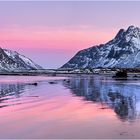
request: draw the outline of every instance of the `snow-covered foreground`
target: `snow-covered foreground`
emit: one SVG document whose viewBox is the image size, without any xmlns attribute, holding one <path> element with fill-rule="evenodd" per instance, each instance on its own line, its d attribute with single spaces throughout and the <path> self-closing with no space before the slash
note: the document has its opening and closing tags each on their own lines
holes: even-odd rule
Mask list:
<svg viewBox="0 0 140 140">
<path fill-rule="evenodd" d="M 140 138 L 140 88 L 139 80 L 115 80 L 110 77 L 100 76 L 88 76 L 84 76 L 60 77 L 31 76 L 16 76 L 18 77 L 10 76 L 0 76 L 0 125 L 3 127 L 0 127 L 0 138 L 16 138 L 14 139 L 23 138 L 59 138 L 63 139 L 70 138 L 116 138 Z M 37 85 L 32 84 L 37 82 Z"/>
</svg>

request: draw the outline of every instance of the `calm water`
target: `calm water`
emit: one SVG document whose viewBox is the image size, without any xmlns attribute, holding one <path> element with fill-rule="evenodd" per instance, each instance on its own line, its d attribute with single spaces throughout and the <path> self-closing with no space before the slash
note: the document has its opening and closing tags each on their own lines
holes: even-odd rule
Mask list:
<svg viewBox="0 0 140 140">
<path fill-rule="evenodd" d="M 112 78 L 101 76 L 76 76 L 67 78 L 65 77 L 42 77 L 38 76 L 34 77 L 18 76 L 17 77 L 11 76 L 0 76 L 0 138 L 65 138 L 63 139 L 70 138 L 140 138 L 140 81 L 138 80 L 120 80 L 113 80 Z M 37 86 L 32 85 L 30 84 L 34 82 L 38 82 Z M 53 84 L 49 82 L 54 82 Z"/>
</svg>

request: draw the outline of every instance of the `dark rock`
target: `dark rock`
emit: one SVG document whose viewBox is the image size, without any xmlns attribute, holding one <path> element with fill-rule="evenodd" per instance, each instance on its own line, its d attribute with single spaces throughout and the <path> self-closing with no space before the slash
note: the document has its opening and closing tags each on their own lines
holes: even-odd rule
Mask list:
<svg viewBox="0 0 140 140">
<path fill-rule="evenodd" d="M 65 81 L 68 83 L 70 83 L 70 80 Z"/>
<path fill-rule="evenodd" d="M 120 78 L 127 78 L 128 76 L 127 75 L 127 71 L 125 70 L 121 70 L 115 73 L 117 74 L 113 77 Z"/>
<path fill-rule="evenodd" d="M 136 78 L 139 76 L 135 75 L 132 77 Z"/>
<path fill-rule="evenodd" d="M 37 86 L 39 84 L 35 82 L 36 83 L 31 83 L 28 85 L 32 85 Z"/>
<path fill-rule="evenodd" d="M 48 83 L 53 84 L 57 84 L 55 81 L 51 81 Z"/>
</svg>

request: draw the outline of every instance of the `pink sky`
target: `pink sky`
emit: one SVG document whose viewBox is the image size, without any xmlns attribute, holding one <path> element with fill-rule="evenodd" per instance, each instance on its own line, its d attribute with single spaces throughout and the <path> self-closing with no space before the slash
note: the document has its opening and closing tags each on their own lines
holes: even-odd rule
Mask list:
<svg viewBox="0 0 140 140">
<path fill-rule="evenodd" d="M 59 28 L 55 28 L 39 27 L 25 28 L 13 26 L 13 27 L 4 28 L 0 29 L 0 42 L 2 47 L 5 48 L 18 51 L 18 52 L 23 54 L 29 57 L 35 61 L 42 65 L 44 65 L 43 59 L 44 61 L 51 60 L 59 64 L 58 67 L 62 65 L 72 57 L 75 53 L 81 49 L 87 48 L 92 46 L 96 44 L 104 43 L 110 39 L 115 35 L 115 31 L 113 32 L 108 29 L 100 31 L 98 28 L 98 30 L 94 27 L 87 26 L 75 27 Z M 49 65 L 45 65 L 46 68 L 51 68 L 51 65 L 47 64 Z M 42 59 L 41 63 L 40 60 L 38 61 L 39 57 L 40 55 Z M 60 58 L 60 63 L 59 61 Z"/>
<path fill-rule="evenodd" d="M 75 50 L 75 48 L 80 49 L 87 47 L 89 47 L 86 45 L 93 45 L 103 43 L 110 39 L 115 35 L 115 30 L 113 33 L 113 29 L 100 30 L 95 27 L 85 26 L 84 25 L 80 27 L 75 28 L 77 27 L 71 28 L 73 27 L 61 28 L 55 28 L 39 27 L 29 28 L 15 27 L 11 27 L 7 28 L 7 27 L 0 29 L 0 40 L 2 43 L 11 44 L 15 47 L 13 48 L 19 47 L 19 45 L 24 48 L 28 48 L 30 45 L 30 48 L 46 48 L 50 49 L 51 48 L 56 49 L 61 48 L 59 49 L 64 49 Z"/>
<path fill-rule="evenodd" d="M 140 27 L 139 12 L 140 14 L 140 2 L 122 2 L 118 1 L 114 2 L 108 1 L 109 2 L 98 1 L 68 1 L 70 2 L 62 1 L 10 1 L 0 1 L 0 20 L 1 18 L 0 27 L 0 47 L 14 50 L 28 57 L 45 68 L 59 68 L 65 63 L 81 49 L 88 48 L 94 45 L 102 44 L 107 42 L 114 38 L 121 27 L 125 29 L 129 26 L 132 25 Z"/>
</svg>

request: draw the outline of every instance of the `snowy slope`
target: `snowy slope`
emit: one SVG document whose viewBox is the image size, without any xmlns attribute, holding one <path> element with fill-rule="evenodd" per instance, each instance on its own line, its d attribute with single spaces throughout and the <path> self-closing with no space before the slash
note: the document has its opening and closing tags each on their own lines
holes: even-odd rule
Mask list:
<svg viewBox="0 0 140 140">
<path fill-rule="evenodd" d="M 19 71 L 26 70 L 33 70 L 42 69 L 42 67 L 38 65 L 28 58 L 14 51 L 4 49 L 0 48 L 0 71 L 11 71 L 18 70 L 16 71 L 21 70 Z"/>
<path fill-rule="evenodd" d="M 129 26 L 127 30 L 121 29 L 120 30 L 113 40 L 110 41 L 105 44 L 94 46 L 90 48 L 79 51 L 68 63 L 64 64 L 61 68 L 95 68 L 99 67 L 110 68 L 114 67 L 125 68 L 131 68 L 140 67 L 140 28 L 132 26 Z"/>
</svg>

